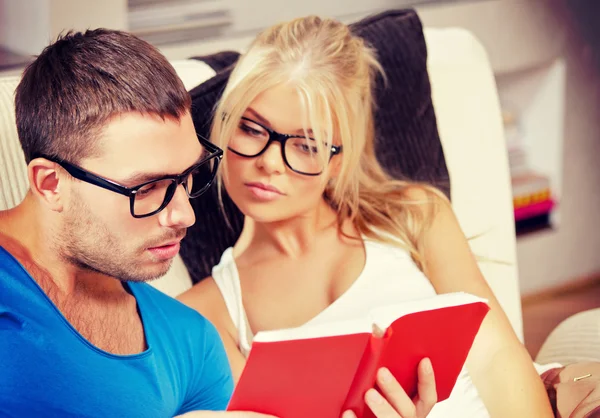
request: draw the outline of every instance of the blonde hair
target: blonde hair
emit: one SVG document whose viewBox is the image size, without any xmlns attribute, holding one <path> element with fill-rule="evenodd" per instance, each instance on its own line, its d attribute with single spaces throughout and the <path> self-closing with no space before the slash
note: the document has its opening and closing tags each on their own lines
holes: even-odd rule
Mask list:
<svg viewBox="0 0 600 418">
<path fill-rule="evenodd" d="M 318 146 L 339 142 L 344 149 L 336 158 L 341 158 L 339 174 L 325 187 L 325 197 L 338 213 L 338 225 L 340 232 L 345 222 L 350 220 L 361 234 L 369 238 L 407 248 L 418 267 L 423 268 L 423 231 L 430 225 L 436 202 L 448 201 L 441 192 L 428 185 L 391 179 L 377 161 L 374 144 L 374 86 L 377 75 L 385 76 L 373 49 L 368 46 L 363 39 L 353 34 L 347 26 L 335 20 L 309 16 L 273 26 L 260 34 L 241 58 L 231 75 L 217 108 L 212 130 L 212 140 L 224 149 L 234 133 L 244 112 L 259 94 L 277 85 L 288 84 L 295 88 L 305 108 L 303 123 L 311 128 Z"/>
</svg>

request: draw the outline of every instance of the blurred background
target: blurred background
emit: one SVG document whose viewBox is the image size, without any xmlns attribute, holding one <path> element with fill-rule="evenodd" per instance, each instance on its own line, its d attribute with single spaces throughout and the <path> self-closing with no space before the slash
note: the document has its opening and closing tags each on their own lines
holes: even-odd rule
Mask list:
<svg viewBox="0 0 600 418">
<path fill-rule="evenodd" d="M 330 16 L 349 22 L 389 8 L 415 7 L 426 27 L 462 27 L 471 31 L 484 45 L 492 65 L 501 102 L 512 181 L 517 240 L 518 265 L 524 315 L 525 342 L 533 356 L 548 332 L 564 318 L 575 312 L 600 306 L 600 192 L 600 88 L 600 0 L 305 0 L 301 1 L 265 0 L 0 0 L 0 72 L 19 72 L 27 62 L 63 30 L 101 27 L 129 30 L 156 45 L 170 59 L 181 59 L 239 47 L 241 40 L 246 42 L 261 29 L 279 21 L 307 14 Z"/>
</svg>

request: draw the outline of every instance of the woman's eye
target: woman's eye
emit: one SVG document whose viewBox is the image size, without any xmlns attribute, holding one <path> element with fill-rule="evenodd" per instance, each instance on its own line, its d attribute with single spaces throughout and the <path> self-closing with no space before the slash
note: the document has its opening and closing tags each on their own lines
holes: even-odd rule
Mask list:
<svg viewBox="0 0 600 418">
<path fill-rule="evenodd" d="M 241 124 L 240 127 L 241 130 L 246 133 L 253 136 L 264 136 L 264 132 L 253 128 L 245 124 Z"/>
<path fill-rule="evenodd" d="M 304 143 L 299 143 L 301 144 L 296 144 L 296 148 L 305 153 L 317 154 L 318 152 L 318 150 L 316 146 L 310 146 Z"/>
</svg>

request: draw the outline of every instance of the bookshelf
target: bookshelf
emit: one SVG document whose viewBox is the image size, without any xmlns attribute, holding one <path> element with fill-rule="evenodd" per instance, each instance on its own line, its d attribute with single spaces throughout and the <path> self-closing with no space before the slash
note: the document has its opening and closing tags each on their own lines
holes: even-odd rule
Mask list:
<svg viewBox="0 0 600 418">
<path fill-rule="evenodd" d="M 485 48 L 496 80 L 498 93 L 503 112 L 509 157 L 514 171 L 513 189 L 517 235 L 541 235 L 526 233 L 542 229 L 549 232 L 556 231 L 560 223 L 563 173 L 563 148 L 566 77 L 565 45 L 567 32 L 564 21 L 547 2 L 512 0 L 482 0 L 417 8 L 425 26 L 434 27 L 458 26 L 469 30 L 478 38 Z"/>
<path fill-rule="evenodd" d="M 563 149 L 566 66 L 563 58 L 559 57 L 545 64 L 523 70 L 495 75 L 503 114 L 513 190 L 516 229 L 518 235 L 548 228 L 557 228 L 560 223 L 560 207 L 562 183 L 562 161 Z"/>
</svg>

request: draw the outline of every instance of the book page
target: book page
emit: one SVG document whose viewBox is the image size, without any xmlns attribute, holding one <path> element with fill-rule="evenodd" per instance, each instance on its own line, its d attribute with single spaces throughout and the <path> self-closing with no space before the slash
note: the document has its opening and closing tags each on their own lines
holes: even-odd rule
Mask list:
<svg viewBox="0 0 600 418">
<path fill-rule="evenodd" d="M 331 336 L 345 335 L 363 333 L 371 333 L 373 324 L 371 319 L 367 317 L 366 318 L 332 322 L 316 325 L 302 326 L 295 328 L 258 332 L 255 336 L 253 341 L 258 342 L 266 342 L 283 341 L 324 337 Z"/>
<path fill-rule="evenodd" d="M 253 341 L 264 342 L 284 341 L 301 339 L 318 338 L 328 336 L 345 335 L 361 333 L 372 333 L 374 325 L 383 330 L 387 329 L 393 321 L 402 316 L 415 312 L 431 310 L 452 306 L 462 305 L 470 303 L 483 302 L 487 304 L 487 300 L 467 293 L 457 292 L 419 299 L 386 306 L 372 310 L 369 316 L 361 319 L 352 319 L 327 323 L 316 325 L 302 326 L 295 328 L 258 332 Z"/>
<path fill-rule="evenodd" d="M 370 321 L 381 329 L 386 329 L 397 319 L 408 314 L 416 312 L 429 311 L 447 307 L 462 305 L 479 302 L 488 303 L 486 299 L 462 292 L 442 294 L 436 296 L 419 299 L 400 303 L 396 305 L 390 305 L 372 310 L 370 314 Z"/>
</svg>

